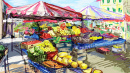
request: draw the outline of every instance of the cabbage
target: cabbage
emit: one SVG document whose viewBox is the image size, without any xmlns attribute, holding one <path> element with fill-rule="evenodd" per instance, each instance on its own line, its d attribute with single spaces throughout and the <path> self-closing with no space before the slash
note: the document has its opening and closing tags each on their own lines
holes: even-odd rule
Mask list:
<svg viewBox="0 0 130 73">
<path fill-rule="evenodd" d="M 38 52 L 40 48 L 40 46 L 36 46 L 35 45 L 34 50 Z"/>
<path fill-rule="evenodd" d="M 40 55 L 40 54 L 36 52 L 32 55 L 36 56 Z"/>
<path fill-rule="evenodd" d="M 32 48 L 30 49 L 26 50 L 30 53 L 34 53 L 34 48 Z"/>
</svg>

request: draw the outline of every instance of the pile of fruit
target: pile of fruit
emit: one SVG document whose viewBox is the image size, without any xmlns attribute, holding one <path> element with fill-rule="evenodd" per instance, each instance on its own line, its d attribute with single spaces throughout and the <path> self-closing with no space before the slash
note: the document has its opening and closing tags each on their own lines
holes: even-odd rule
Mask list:
<svg viewBox="0 0 130 73">
<path fill-rule="evenodd" d="M 40 37 L 46 39 L 52 38 L 51 37 L 51 35 L 47 33 L 43 33 Z"/>
<path fill-rule="evenodd" d="M 95 40 L 102 39 L 102 37 L 101 36 L 97 37 L 98 36 L 93 36 L 88 39 Z"/>
<path fill-rule="evenodd" d="M 53 30 L 51 30 L 47 33 L 49 34 L 53 37 L 56 37 L 56 35 Z"/>
<path fill-rule="evenodd" d="M 72 56 L 68 55 L 68 53 L 66 52 L 61 52 L 59 53 L 53 57 L 53 61 L 54 60 L 67 66 L 68 64 L 69 66 L 69 61 L 72 61 Z"/>
<path fill-rule="evenodd" d="M 43 42 L 37 45 L 37 46 L 41 47 L 39 48 L 41 49 L 45 52 L 55 52 L 56 50 L 56 49 L 53 45 L 49 40 L 44 40 Z"/>
<path fill-rule="evenodd" d="M 75 25 L 74 27 L 73 25 L 72 30 L 75 34 L 75 35 L 79 35 L 81 32 L 80 28 L 77 28 Z"/>
<path fill-rule="evenodd" d="M 121 46 L 113 45 L 114 48 L 123 48 Z"/>
<path fill-rule="evenodd" d="M 58 62 L 66 66 L 71 65 L 73 68 L 77 68 L 78 66 L 82 69 L 87 69 L 88 66 L 86 66 L 88 65 L 82 62 L 83 61 L 78 61 L 76 62 L 72 61 L 72 56 L 70 54 L 69 56 L 67 52 L 61 52 L 59 53 L 53 57 L 53 60 Z"/>
</svg>

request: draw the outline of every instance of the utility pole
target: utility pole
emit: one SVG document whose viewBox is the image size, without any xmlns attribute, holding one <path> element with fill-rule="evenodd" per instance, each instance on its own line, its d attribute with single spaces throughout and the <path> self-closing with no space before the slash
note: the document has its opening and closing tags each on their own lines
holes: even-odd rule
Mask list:
<svg viewBox="0 0 130 73">
<path fill-rule="evenodd" d="M 2 9 L 3 9 L 2 6 L 3 8 L 2 0 L 0 0 L 0 39 L 2 39 L 2 31 L 3 27 L 2 29 L 3 23 L 3 14 L 2 11 L 3 13 Z"/>
</svg>

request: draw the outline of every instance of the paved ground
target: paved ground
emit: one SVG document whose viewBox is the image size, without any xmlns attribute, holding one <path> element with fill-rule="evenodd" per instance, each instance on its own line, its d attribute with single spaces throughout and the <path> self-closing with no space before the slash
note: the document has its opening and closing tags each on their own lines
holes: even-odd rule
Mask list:
<svg viewBox="0 0 130 73">
<path fill-rule="evenodd" d="M 115 54 L 111 53 L 108 55 L 101 54 L 96 52 L 97 51 L 94 51 L 92 52 L 87 55 L 88 61 L 89 62 L 85 62 L 89 64 L 89 66 L 94 67 L 94 68 L 102 70 L 104 73 L 130 73 L 130 59 L 124 60 L 115 60 L 120 57 L 118 56 L 112 56 Z M 130 56 L 130 52 L 129 52 L 124 56 L 128 56 L 129 57 Z"/>
<path fill-rule="evenodd" d="M 0 40 L 0 42 L 4 42 L 2 43 L 7 46 L 9 48 L 8 57 L 9 67 L 10 73 L 16 73 L 20 72 L 25 73 L 25 66 L 24 62 L 25 63 L 23 59 L 24 56 L 25 59 L 27 59 L 27 57 L 23 52 L 23 57 L 21 56 L 21 51 L 20 53 L 19 47 L 15 47 L 15 44 L 19 44 L 22 40 L 23 42 L 22 38 L 13 39 L 13 43 L 14 47 L 13 46 L 13 51 L 11 51 L 11 43 L 10 45 L 11 39 L 7 38 L 9 39 L 4 39 Z M 0 73 L 4 73 L 4 64 L 1 68 L 0 66 Z M 34 71 L 31 70 L 30 72 L 30 69 L 28 65 L 26 65 L 26 66 L 28 69 L 28 70 L 30 73 Z"/>
</svg>

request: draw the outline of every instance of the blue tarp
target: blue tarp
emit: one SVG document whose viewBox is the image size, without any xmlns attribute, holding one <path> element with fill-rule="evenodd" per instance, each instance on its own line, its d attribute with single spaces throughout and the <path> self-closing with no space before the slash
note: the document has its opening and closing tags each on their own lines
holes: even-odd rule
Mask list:
<svg viewBox="0 0 130 73">
<path fill-rule="evenodd" d="M 33 38 L 39 40 L 39 36 L 38 35 L 34 33 L 32 36 L 25 36 L 25 38 Z"/>
<path fill-rule="evenodd" d="M 108 46 L 117 44 L 121 44 L 125 42 L 127 40 L 120 38 L 119 39 L 111 41 L 103 40 L 97 41 L 91 44 L 81 44 L 75 45 L 74 43 L 74 47 L 78 49 L 88 49 L 97 47 Z"/>
<path fill-rule="evenodd" d="M 44 67 L 38 64 L 33 62 L 30 60 L 27 61 L 34 66 L 36 68 L 44 73 L 52 73 L 50 72 Z"/>
</svg>

